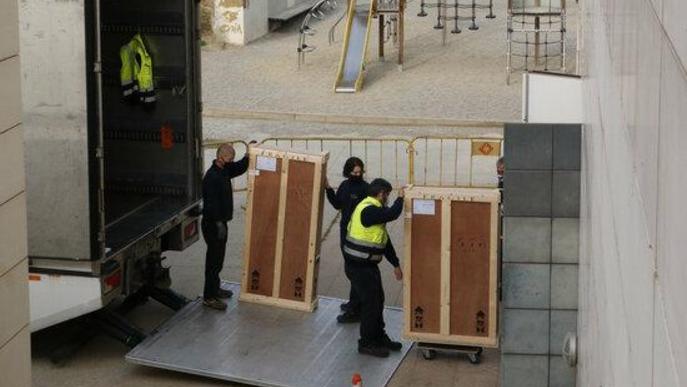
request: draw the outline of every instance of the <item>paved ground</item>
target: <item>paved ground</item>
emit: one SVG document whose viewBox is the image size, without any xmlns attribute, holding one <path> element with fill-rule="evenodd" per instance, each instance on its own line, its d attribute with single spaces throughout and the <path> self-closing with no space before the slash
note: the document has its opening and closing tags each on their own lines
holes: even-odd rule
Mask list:
<svg viewBox="0 0 687 387">
<path fill-rule="evenodd" d="M 224 49 L 209 47 L 203 52 L 204 98 L 205 107 L 244 111 L 269 111 L 377 116 L 450 118 L 505 121 L 519 119 L 521 107 L 521 88 L 519 76 L 515 76 L 510 86 L 506 86 L 506 0 L 494 0 L 496 19 L 485 19 L 482 15 L 478 20 L 480 27 L 479 31 L 469 31 L 465 22 L 462 34 L 448 34 L 447 44 L 442 46 L 442 33 L 432 28 L 436 21 L 434 9 L 429 10 L 429 17 L 418 18 L 419 1 L 409 1 L 406 16 L 406 63 L 403 72 L 398 72 L 395 60 L 397 50 L 387 43 L 387 59 L 383 62 L 377 61 L 376 24 L 373 30 L 369 44 L 367 73 L 362 92 L 357 94 L 337 94 L 332 91 L 341 52 L 342 29 L 340 24 L 336 31 L 336 43 L 329 46 L 327 33 L 342 11 L 345 1 L 339 1 L 339 10 L 312 24 L 317 33 L 306 42 L 318 48 L 307 55 L 306 65 L 297 70 L 297 51 L 299 20 L 245 47 L 231 47 Z M 574 69 L 575 12 L 571 10 L 568 39 L 568 68 Z"/>
<path fill-rule="evenodd" d="M 297 24 L 290 25 L 244 48 L 206 47 L 203 52 L 203 82 L 205 106 L 230 117 L 247 112 L 259 114 L 251 119 L 222 118 L 222 114 L 204 117 L 205 137 L 209 139 L 259 139 L 299 135 L 321 135 L 347 137 L 406 138 L 422 135 L 466 135 L 492 136 L 501 134 L 500 129 L 463 126 L 335 124 L 280 119 L 260 112 L 290 112 L 342 115 L 500 121 L 518 121 L 520 114 L 520 78 L 508 87 L 505 83 L 505 0 L 495 0 L 497 20 L 480 19 L 481 29 L 448 36 L 448 45 L 442 46 L 440 32 L 432 29 L 433 18 L 417 18 L 418 1 L 410 1 L 407 17 L 406 67 L 399 73 L 394 62 L 395 49 L 387 47 L 387 62 L 376 61 L 376 43 L 370 43 L 370 64 L 362 93 L 355 95 L 335 95 L 332 90 L 341 44 L 327 46 L 327 31 L 336 18 L 334 14 L 312 26 L 319 31 L 312 41 L 319 49 L 308 55 L 306 66 L 296 70 Z M 43 331 L 33 336 L 33 382 L 36 387 L 81 387 L 102 385 L 125 386 L 209 386 L 226 384 L 202 378 L 126 364 L 123 359 L 127 347 L 104 336 L 94 338 L 63 365 L 53 365 L 48 358 L 50 348 L 74 326 L 67 325 Z M 464 359 L 449 355 L 430 361 L 423 360 L 418 351 L 412 351 L 402 364 L 392 381 L 391 386 L 498 386 L 498 350 L 485 351 L 482 365 L 472 366 Z M 434 142 L 417 151 L 416 179 L 427 171 L 430 181 L 468 181 L 463 145 Z M 348 290 L 338 246 L 336 213 L 326 205 L 325 224 L 333 226 L 323 243 L 319 294 L 345 298 Z M 183 252 L 167 254 L 176 290 L 189 297 L 199 295 L 202 287 L 204 244 L 198 243 Z M 380 145 L 371 141 L 368 145 L 368 177 L 384 176 L 396 184 L 405 184 L 408 170 L 404 149 L 390 143 L 383 144 L 385 168 L 380 169 L 376 151 Z M 244 214 L 239 208 L 230 229 L 230 238 L 223 278 L 233 281 L 240 281 Z M 169 310 L 153 301 L 131 312 L 130 319 L 146 330 L 152 329 L 171 315 Z M 350 145 L 332 142 L 323 145 L 333 152 L 328 174 L 333 184 L 337 183 L 342 160 L 351 152 L 361 156 L 365 154 L 365 142 L 359 141 Z M 393 278 L 389 264 L 382 265 L 388 305 L 401 305 L 401 286 Z M 474 160 L 476 173 L 485 181 L 489 180 L 495 158 Z M 403 251 L 401 222 L 389 226 L 398 251 Z M 397 168 L 388 169 L 389 159 L 400 157 Z M 244 194 L 236 194 L 239 204 L 245 203 Z M 569 30 L 575 32 L 573 16 Z M 570 33 L 569 41 L 574 44 L 574 33 Z M 339 28 L 337 42 L 342 41 Z M 301 141 L 293 146 L 305 147 Z"/>
</svg>

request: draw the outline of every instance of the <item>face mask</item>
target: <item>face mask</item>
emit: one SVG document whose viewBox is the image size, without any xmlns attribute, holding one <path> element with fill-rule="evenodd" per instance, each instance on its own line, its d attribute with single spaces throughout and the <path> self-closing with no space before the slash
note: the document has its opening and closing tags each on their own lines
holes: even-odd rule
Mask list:
<svg viewBox="0 0 687 387">
<path fill-rule="evenodd" d="M 349 178 L 350 180 L 355 181 L 360 181 L 362 180 L 362 176 L 360 175 L 350 175 Z"/>
</svg>

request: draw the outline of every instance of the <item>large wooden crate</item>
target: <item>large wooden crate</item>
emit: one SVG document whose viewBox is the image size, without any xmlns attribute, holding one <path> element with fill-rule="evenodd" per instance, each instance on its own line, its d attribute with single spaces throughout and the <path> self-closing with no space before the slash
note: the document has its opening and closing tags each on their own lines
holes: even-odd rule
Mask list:
<svg viewBox="0 0 687 387">
<path fill-rule="evenodd" d="M 316 294 L 324 193 L 323 189 L 328 153 L 307 153 L 252 146 L 249 151 L 249 171 L 248 194 L 242 287 L 240 300 L 300 310 L 311 311 L 318 305 Z"/>
<path fill-rule="evenodd" d="M 498 347 L 498 260 L 497 255 L 498 239 L 498 206 L 500 195 L 497 189 L 445 188 L 415 186 L 408 190 L 405 196 L 405 210 L 404 311 L 405 316 L 404 337 L 410 340 L 429 343 L 489 347 Z"/>
</svg>

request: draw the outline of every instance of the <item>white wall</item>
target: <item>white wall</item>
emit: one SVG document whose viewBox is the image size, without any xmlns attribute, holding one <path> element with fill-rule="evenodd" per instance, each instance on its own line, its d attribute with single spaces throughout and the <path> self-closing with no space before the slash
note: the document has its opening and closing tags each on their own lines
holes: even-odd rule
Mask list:
<svg viewBox="0 0 687 387">
<path fill-rule="evenodd" d="M 24 191 L 23 132 L 21 124 L 21 94 L 18 28 L 18 4 L 16 0 L 0 0 L 0 81 L 0 151 L 0 379 L 2 385 L 22 387 L 31 385 L 30 368 L 30 336 L 28 327 L 29 315 L 27 273 L 26 204 Z"/>
<path fill-rule="evenodd" d="M 687 29 L 684 20 L 687 4 L 684 0 L 587 0 L 583 2 L 583 63 L 586 121 L 584 132 L 580 275 L 580 306 L 578 328 L 580 335 L 580 361 L 578 382 L 579 386 L 647 386 L 666 387 L 687 385 L 687 302 L 684 295 L 687 284 L 687 209 L 685 205 L 687 156 L 687 57 Z"/>
</svg>

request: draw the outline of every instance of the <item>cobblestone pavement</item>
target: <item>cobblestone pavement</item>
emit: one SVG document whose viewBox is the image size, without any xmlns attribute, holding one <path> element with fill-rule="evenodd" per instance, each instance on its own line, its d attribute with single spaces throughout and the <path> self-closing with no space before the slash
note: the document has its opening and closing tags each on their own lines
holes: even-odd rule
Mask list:
<svg viewBox="0 0 687 387">
<path fill-rule="evenodd" d="M 396 61 L 397 49 L 386 43 L 386 60 L 382 62 L 377 59 L 377 24 L 372 28 L 368 50 L 368 66 L 362 92 L 355 94 L 339 94 L 332 92 L 340 56 L 343 31 L 340 24 L 336 31 L 336 43 L 329 45 L 327 35 L 330 28 L 343 10 L 345 1 L 339 1 L 339 9 L 311 25 L 317 32 L 307 43 L 316 47 L 316 51 L 306 54 L 306 64 L 299 70 L 297 66 L 298 20 L 245 47 L 206 48 L 203 53 L 203 94 L 206 107 L 245 111 L 268 111 L 376 116 L 454 118 L 462 119 L 506 121 L 519 119 L 521 107 L 521 84 L 519 75 L 514 76 L 510 86 L 506 85 L 506 0 L 494 0 L 496 19 L 478 18 L 479 30 L 469 31 L 465 22 L 461 34 L 448 34 L 446 46 L 442 45 L 442 33 L 432 28 L 436 21 L 435 9 L 428 10 L 429 16 L 422 18 L 416 16 L 419 10 L 419 1 L 410 1 L 406 13 L 405 65 L 403 72 L 398 71 Z M 574 70 L 576 27 L 575 9 L 571 9 L 568 27 L 568 70 Z"/>
</svg>

